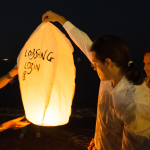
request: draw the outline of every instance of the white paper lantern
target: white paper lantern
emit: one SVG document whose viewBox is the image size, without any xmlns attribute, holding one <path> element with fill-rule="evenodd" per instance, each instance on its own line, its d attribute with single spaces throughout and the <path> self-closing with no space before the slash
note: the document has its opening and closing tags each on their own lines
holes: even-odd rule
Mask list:
<svg viewBox="0 0 150 150">
<path fill-rule="evenodd" d="M 62 125 L 68 123 L 71 112 L 71 107 L 74 94 L 75 86 L 75 69 L 73 57 L 72 52 L 73 54 L 73 48 L 70 42 L 62 32 L 52 24 L 48 22 L 49 23 L 44 23 L 40 24 L 30 37 L 24 46 L 19 55 L 17 60 L 18 68 L 18 73 L 23 104 L 25 110 L 26 118 L 33 123 L 39 125 L 47 126 L 51 126 Z"/>
</svg>

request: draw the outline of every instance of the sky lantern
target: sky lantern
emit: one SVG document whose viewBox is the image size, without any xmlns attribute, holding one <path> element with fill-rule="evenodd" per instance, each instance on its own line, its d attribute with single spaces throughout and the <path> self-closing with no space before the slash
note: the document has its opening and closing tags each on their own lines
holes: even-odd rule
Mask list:
<svg viewBox="0 0 150 150">
<path fill-rule="evenodd" d="M 62 125 L 68 123 L 71 112 L 71 107 L 75 89 L 75 69 L 73 57 L 73 48 L 70 42 L 62 32 L 51 23 L 41 23 L 32 34 L 28 40 L 25 44 L 20 53 L 17 60 L 18 68 L 18 75 L 20 84 L 20 88 L 21 94 L 26 116 L 27 119 L 34 124 L 38 125 L 47 126 L 53 126 Z"/>
</svg>

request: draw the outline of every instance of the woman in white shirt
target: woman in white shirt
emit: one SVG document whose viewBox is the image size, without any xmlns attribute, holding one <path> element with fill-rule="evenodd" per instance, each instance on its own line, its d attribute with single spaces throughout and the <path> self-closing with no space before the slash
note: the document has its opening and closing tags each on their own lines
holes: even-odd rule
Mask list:
<svg viewBox="0 0 150 150">
<path fill-rule="evenodd" d="M 71 38 L 75 43 L 83 52 L 91 62 L 95 70 L 96 70 L 101 81 L 99 92 L 97 111 L 96 129 L 95 130 L 94 142 L 87 148 L 94 150 L 94 149 L 101 150 L 130 150 L 134 149 L 139 150 L 143 149 L 147 150 L 150 149 L 150 94 L 144 80 L 143 76 L 138 69 L 131 60 L 129 55 L 128 48 L 125 42 L 121 39 L 115 36 L 111 35 L 105 35 L 100 37 L 93 43 L 87 35 L 82 31 L 77 28 L 63 17 L 51 11 L 48 11 L 43 15 L 42 20 L 44 23 L 50 21 L 57 21 L 62 24 L 65 29 Z"/>
</svg>

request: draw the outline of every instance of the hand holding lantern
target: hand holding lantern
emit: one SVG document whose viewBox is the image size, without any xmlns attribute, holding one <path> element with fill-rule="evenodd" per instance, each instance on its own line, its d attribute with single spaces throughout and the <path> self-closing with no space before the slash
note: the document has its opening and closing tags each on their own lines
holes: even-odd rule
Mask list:
<svg viewBox="0 0 150 150">
<path fill-rule="evenodd" d="M 54 22 L 58 21 L 59 23 L 63 25 L 67 20 L 62 16 L 59 15 L 51 11 L 47 11 L 44 15 L 43 13 L 42 20 L 43 23 L 50 22 L 48 21 Z"/>
<path fill-rule="evenodd" d="M 28 121 L 21 121 L 24 117 L 25 116 L 21 117 L 20 117 L 9 121 L 2 124 L 0 128 L 0 132 L 3 132 L 1 131 L 5 130 L 9 128 L 18 129 L 30 124 Z"/>
</svg>

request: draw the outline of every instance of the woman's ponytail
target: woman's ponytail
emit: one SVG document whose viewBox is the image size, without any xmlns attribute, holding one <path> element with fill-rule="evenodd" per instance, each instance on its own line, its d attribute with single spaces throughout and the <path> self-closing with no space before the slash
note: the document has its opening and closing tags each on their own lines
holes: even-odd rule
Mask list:
<svg viewBox="0 0 150 150">
<path fill-rule="evenodd" d="M 134 64 L 131 60 L 129 53 L 129 50 L 127 45 L 123 40 L 118 37 L 111 35 L 103 35 L 96 40 L 91 47 L 90 51 L 95 51 L 97 59 L 104 63 L 106 58 L 110 58 L 112 62 L 115 62 L 117 67 L 119 67 L 121 72 L 124 74 L 129 81 L 133 82 L 133 84 L 138 85 L 142 84 L 144 80 L 144 77 L 141 72 Z"/>
<path fill-rule="evenodd" d="M 144 76 L 141 72 L 139 68 L 133 63 L 129 63 L 131 64 L 129 65 L 127 70 L 125 74 L 126 78 L 130 81 L 135 85 L 141 85 L 142 84 L 144 80 Z"/>
</svg>

